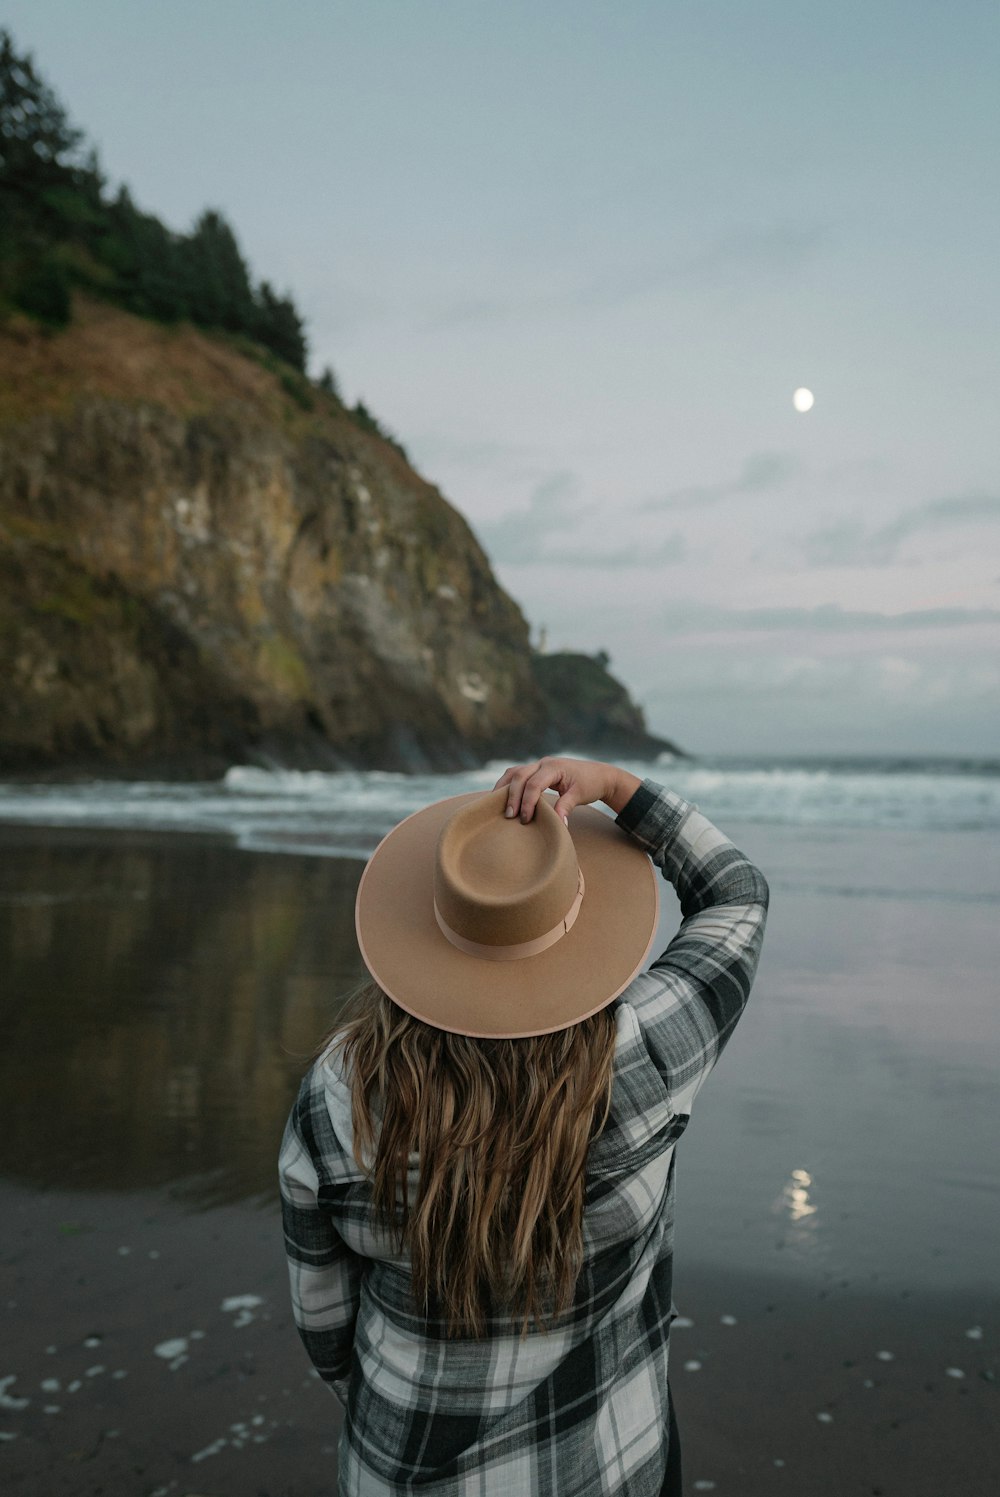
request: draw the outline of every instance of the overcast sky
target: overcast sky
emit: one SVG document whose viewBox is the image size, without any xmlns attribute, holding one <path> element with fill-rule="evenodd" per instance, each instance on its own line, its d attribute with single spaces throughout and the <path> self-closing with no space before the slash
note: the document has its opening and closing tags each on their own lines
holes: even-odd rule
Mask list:
<svg viewBox="0 0 1000 1497">
<path fill-rule="evenodd" d="M 552 647 L 605 648 L 657 728 L 696 752 L 997 752 L 1000 737 L 1000 10 L 994 0 L 780 0 L 524 0 L 283 0 L 6 0 L 4 19 L 98 147 L 107 174 L 179 230 L 208 205 L 229 215 L 255 273 L 291 290 L 307 318 L 314 370 L 331 363 L 348 398 L 362 397 L 474 526 L 502 581 Z M 816 406 L 802 416 L 791 405 L 796 386 L 812 388 Z"/>
</svg>

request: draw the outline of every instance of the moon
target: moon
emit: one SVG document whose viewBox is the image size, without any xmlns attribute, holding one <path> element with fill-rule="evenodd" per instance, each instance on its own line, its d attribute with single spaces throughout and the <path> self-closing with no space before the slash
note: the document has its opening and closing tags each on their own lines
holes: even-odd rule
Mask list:
<svg viewBox="0 0 1000 1497">
<path fill-rule="evenodd" d="M 795 410 L 800 413 L 806 413 L 813 407 L 815 399 L 812 391 L 805 387 L 799 387 L 794 391 L 792 399 Z"/>
</svg>

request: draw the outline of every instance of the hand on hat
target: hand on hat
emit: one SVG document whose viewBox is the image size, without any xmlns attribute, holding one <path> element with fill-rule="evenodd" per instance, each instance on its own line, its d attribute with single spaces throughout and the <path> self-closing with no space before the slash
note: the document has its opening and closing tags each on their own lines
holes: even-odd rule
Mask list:
<svg viewBox="0 0 1000 1497">
<path fill-rule="evenodd" d="M 573 807 L 601 800 L 618 814 L 642 783 L 637 776 L 607 763 L 558 757 L 546 757 L 533 763 L 509 767 L 493 788 L 508 787 L 508 801 L 505 814 L 509 817 L 518 816 L 525 823 L 531 820 L 540 797 L 546 789 L 555 789 L 559 795 L 554 808 L 565 822 Z"/>
</svg>

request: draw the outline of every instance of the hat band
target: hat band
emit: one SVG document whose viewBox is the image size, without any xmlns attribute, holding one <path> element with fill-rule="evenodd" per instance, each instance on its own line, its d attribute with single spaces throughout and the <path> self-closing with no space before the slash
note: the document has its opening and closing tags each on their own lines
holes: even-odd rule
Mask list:
<svg viewBox="0 0 1000 1497">
<path fill-rule="evenodd" d="M 578 890 L 568 911 L 555 927 L 541 936 L 528 941 L 503 945 L 491 945 L 468 940 L 460 935 L 447 924 L 435 901 L 434 912 L 438 926 L 451 944 L 464 953 L 478 958 L 496 961 L 515 960 L 536 955 L 550 948 L 570 930 L 577 919 L 585 889 L 583 874 L 580 869 Z"/>
</svg>

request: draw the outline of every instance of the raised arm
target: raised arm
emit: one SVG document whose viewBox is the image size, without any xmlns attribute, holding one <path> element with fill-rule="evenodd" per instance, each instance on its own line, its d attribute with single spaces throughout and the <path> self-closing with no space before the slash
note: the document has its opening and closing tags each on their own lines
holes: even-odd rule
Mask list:
<svg viewBox="0 0 1000 1497">
<path fill-rule="evenodd" d="M 618 824 L 640 843 L 678 892 L 683 919 L 677 933 L 647 973 L 635 980 L 624 996 L 636 1012 L 649 1053 L 667 1085 L 675 1112 L 685 1113 L 728 1040 L 746 1005 L 760 956 L 769 897 L 767 881 L 761 871 L 691 804 L 649 780 L 642 782 L 617 817 Z"/>
<path fill-rule="evenodd" d="M 566 816 L 573 806 L 601 800 L 617 813 L 617 823 L 641 845 L 679 893 L 683 922 L 672 941 L 647 972 L 637 977 L 622 996 L 636 1014 L 648 1052 L 666 1084 L 674 1113 L 684 1114 L 723 1049 L 745 1007 L 760 956 L 768 902 L 768 887 L 763 874 L 689 802 L 658 785 L 607 763 L 553 757 L 508 769 L 496 785 L 509 787 L 507 814 L 530 820 L 541 794 L 549 788 L 558 793 L 555 809 Z"/>
</svg>

